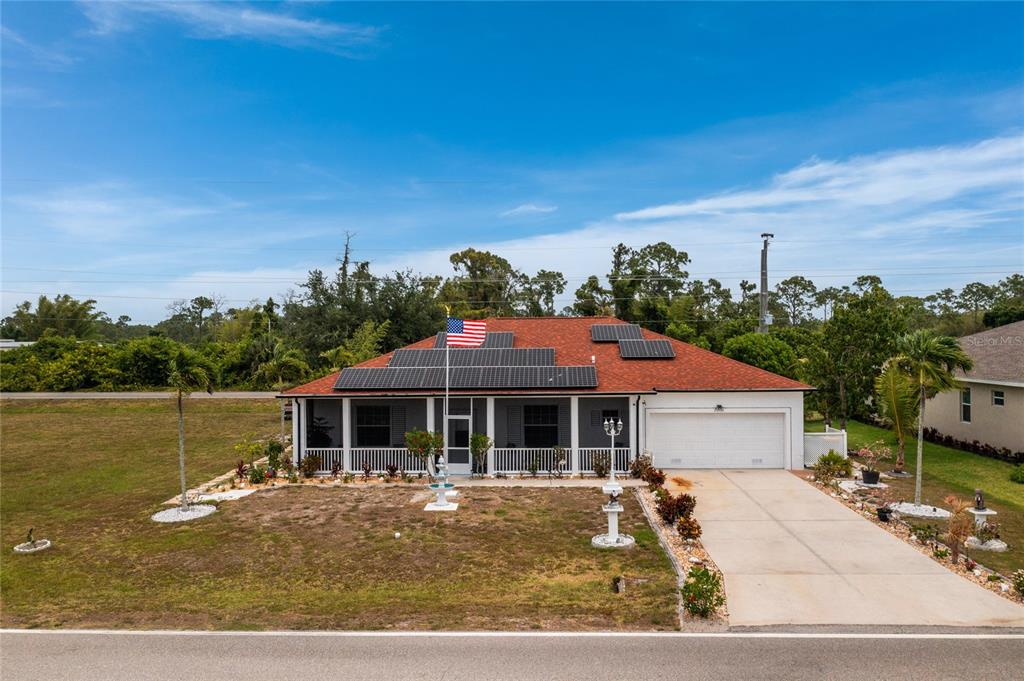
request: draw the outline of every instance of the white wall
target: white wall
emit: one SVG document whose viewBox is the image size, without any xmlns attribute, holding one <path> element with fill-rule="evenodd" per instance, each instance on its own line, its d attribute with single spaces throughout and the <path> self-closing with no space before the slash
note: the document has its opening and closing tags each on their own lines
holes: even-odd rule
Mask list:
<svg viewBox="0 0 1024 681">
<path fill-rule="evenodd" d="M 782 413 L 786 423 L 785 460 L 789 469 L 803 469 L 803 393 L 798 391 L 763 392 L 759 391 L 742 392 L 698 392 L 662 393 L 640 396 L 640 406 L 641 412 L 639 438 L 639 449 L 642 454 L 646 446 L 649 410 L 678 410 L 688 412 L 713 412 L 720 404 L 725 411 L 773 413 Z"/>
</svg>

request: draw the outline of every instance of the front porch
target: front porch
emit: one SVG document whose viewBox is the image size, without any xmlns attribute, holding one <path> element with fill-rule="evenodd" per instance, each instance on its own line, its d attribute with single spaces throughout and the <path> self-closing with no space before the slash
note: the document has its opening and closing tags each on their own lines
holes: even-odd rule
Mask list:
<svg viewBox="0 0 1024 681">
<path fill-rule="evenodd" d="M 448 423 L 445 429 L 443 397 L 399 398 L 297 398 L 293 421 L 294 463 L 311 454 L 320 457 L 320 474 L 328 474 L 335 470 L 357 473 L 367 468 L 374 473 L 385 472 L 390 465 L 413 474 L 423 471 L 422 462 L 404 447 L 405 432 L 416 429 L 446 432 L 450 470 L 455 475 L 478 473 L 514 475 L 536 473 L 541 476 L 559 470 L 565 475 L 593 474 L 595 460 L 604 456 L 620 472 L 626 472 L 638 449 L 635 424 L 636 399 L 626 396 L 579 397 L 561 396 L 495 397 L 450 397 Z M 478 470 L 468 450 L 471 433 L 485 433 L 494 443 L 483 470 Z M 613 444 L 603 429 L 604 418 L 622 419 L 623 429 Z"/>
</svg>

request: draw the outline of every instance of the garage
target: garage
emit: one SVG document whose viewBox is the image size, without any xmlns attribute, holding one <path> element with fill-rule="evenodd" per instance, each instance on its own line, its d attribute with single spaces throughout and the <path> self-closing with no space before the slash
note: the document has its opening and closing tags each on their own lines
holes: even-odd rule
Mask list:
<svg viewBox="0 0 1024 681">
<path fill-rule="evenodd" d="M 783 412 L 740 412 L 730 411 L 716 412 L 647 411 L 646 443 L 656 467 L 665 469 L 680 468 L 785 468 L 786 440 L 786 418 Z"/>
</svg>

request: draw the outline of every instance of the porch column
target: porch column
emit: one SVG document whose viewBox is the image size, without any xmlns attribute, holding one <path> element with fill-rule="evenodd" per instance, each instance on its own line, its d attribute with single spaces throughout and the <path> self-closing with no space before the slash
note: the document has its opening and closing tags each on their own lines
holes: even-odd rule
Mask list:
<svg viewBox="0 0 1024 681">
<path fill-rule="evenodd" d="M 494 462 L 495 428 L 495 399 L 489 396 L 486 400 L 486 435 L 492 442 L 492 446 L 488 451 L 487 455 L 486 468 L 488 474 L 493 474 L 494 470 Z"/>
<path fill-rule="evenodd" d="M 296 464 L 300 463 L 302 458 L 304 458 L 306 453 L 308 432 L 307 427 L 307 411 L 309 408 L 309 400 L 302 398 L 299 402 L 299 440 L 300 446 L 296 456 Z"/>
<path fill-rule="evenodd" d="M 300 400 L 296 398 L 292 398 L 292 445 L 293 449 L 292 458 L 292 463 L 297 466 L 299 461 L 300 431 Z"/>
<path fill-rule="evenodd" d="M 426 420 L 425 431 L 429 432 L 433 432 L 436 426 L 435 417 L 435 400 L 433 396 L 429 396 L 426 400 Z"/>
<path fill-rule="evenodd" d="M 579 399 L 577 395 L 570 397 L 570 426 L 571 434 L 570 438 L 571 460 L 571 475 L 576 476 L 579 472 L 580 468 L 579 443 Z"/>
<path fill-rule="evenodd" d="M 629 433 L 630 461 L 634 460 L 639 456 L 638 445 L 639 417 L 637 413 L 637 406 L 638 398 L 632 395 L 629 399 Z"/>
<path fill-rule="evenodd" d="M 343 463 L 343 470 L 347 472 L 352 471 L 351 460 L 352 428 L 351 427 L 351 398 L 342 398 L 342 415 L 341 413 L 342 433 Z"/>
</svg>

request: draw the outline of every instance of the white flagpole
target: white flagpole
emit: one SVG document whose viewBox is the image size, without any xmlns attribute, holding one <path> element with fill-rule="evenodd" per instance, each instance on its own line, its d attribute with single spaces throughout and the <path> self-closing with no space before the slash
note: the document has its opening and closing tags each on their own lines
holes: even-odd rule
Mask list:
<svg viewBox="0 0 1024 681">
<path fill-rule="evenodd" d="M 445 391 L 443 405 L 443 456 L 446 465 L 449 465 L 448 438 L 449 422 L 448 414 L 449 390 L 449 340 L 447 331 L 446 330 L 445 343 Z"/>
</svg>

